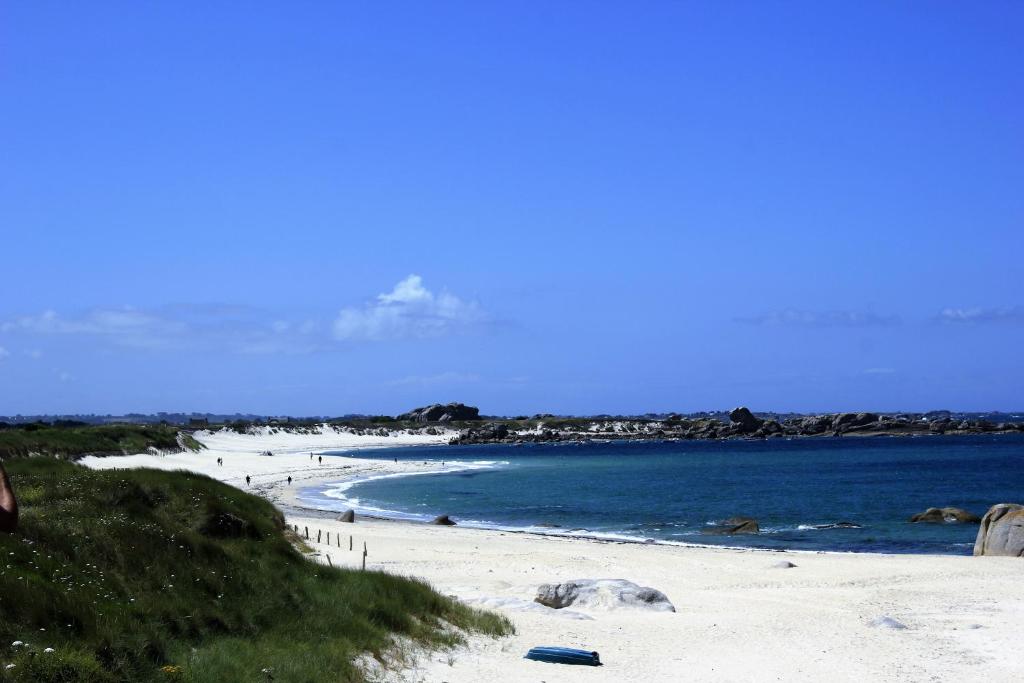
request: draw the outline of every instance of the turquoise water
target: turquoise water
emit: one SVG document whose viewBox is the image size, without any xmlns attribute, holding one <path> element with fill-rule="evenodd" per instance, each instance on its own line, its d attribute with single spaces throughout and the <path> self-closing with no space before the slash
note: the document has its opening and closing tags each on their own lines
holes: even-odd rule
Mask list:
<svg viewBox="0 0 1024 683">
<path fill-rule="evenodd" d="M 981 435 L 958 437 L 832 438 L 755 441 L 620 442 L 600 443 L 413 447 L 372 451 L 371 458 L 445 462 L 445 473 L 381 478 L 342 486 L 327 486 L 302 492 L 306 501 L 328 509 L 356 508 L 402 518 L 427 519 L 447 513 L 464 525 L 666 541 L 785 549 L 970 554 L 978 525 L 909 524 L 908 517 L 929 507 L 956 506 L 981 514 L 998 502 L 1024 502 L 1024 435 Z M 713 522 L 736 515 L 749 515 L 758 519 L 763 533 L 756 536 L 715 537 L 703 533 Z M 826 528 L 837 522 L 851 522 L 861 528 Z"/>
</svg>

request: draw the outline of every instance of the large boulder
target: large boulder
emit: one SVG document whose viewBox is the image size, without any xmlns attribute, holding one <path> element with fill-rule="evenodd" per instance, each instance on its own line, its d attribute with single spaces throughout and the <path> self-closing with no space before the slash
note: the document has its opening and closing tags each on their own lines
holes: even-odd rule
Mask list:
<svg viewBox="0 0 1024 683">
<path fill-rule="evenodd" d="M 539 587 L 534 601 L 557 610 L 570 606 L 609 610 L 621 608 L 636 608 L 657 611 L 676 612 L 675 608 L 664 593 L 653 588 L 640 586 L 632 582 L 620 579 L 582 579 L 556 584 L 544 584 Z"/>
<path fill-rule="evenodd" d="M 424 423 L 435 422 L 467 421 L 480 419 L 478 408 L 459 403 L 450 403 L 448 404 L 436 404 L 415 409 L 407 413 L 398 416 L 397 420 L 411 421 Z"/>
<path fill-rule="evenodd" d="M 986 555 L 1024 557 L 1024 506 L 1017 504 L 1004 504 L 994 505 L 982 518 L 974 549 L 974 556 Z"/>
<path fill-rule="evenodd" d="M 977 523 L 981 521 L 981 518 L 973 513 L 959 508 L 951 507 L 943 508 L 929 508 L 924 512 L 913 515 L 909 521 L 912 523 Z"/>
<path fill-rule="evenodd" d="M 355 514 L 353 510 L 349 509 L 337 518 L 337 521 L 345 523 L 355 523 Z"/>
<path fill-rule="evenodd" d="M 742 432 L 753 432 L 762 426 L 762 420 L 754 416 L 748 408 L 744 407 L 737 407 L 729 413 L 730 421 Z"/>
</svg>

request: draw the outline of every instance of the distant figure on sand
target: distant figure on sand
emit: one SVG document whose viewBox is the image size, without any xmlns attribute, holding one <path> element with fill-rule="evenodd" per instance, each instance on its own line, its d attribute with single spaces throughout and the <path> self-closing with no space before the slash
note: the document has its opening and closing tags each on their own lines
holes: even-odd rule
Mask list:
<svg viewBox="0 0 1024 683">
<path fill-rule="evenodd" d="M 245 478 L 247 485 L 250 485 L 251 479 L 252 478 L 248 475 L 247 474 Z"/>
<path fill-rule="evenodd" d="M 319 464 L 322 464 L 322 456 L 318 456 L 318 458 Z"/>
<path fill-rule="evenodd" d="M 314 455 L 311 451 L 310 456 L 310 460 L 312 460 Z"/>
<path fill-rule="evenodd" d="M 292 482 L 292 477 L 289 475 L 287 478 L 288 485 L 290 485 Z"/>
<path fill-rule="evenodd" d="M 217 460 L 218 466 L 222 466 L 223 464 L 223 458 L 219 457 L 218 458 Z"/>
<path fill-rule="evenodd" d="M 1 462 L 0 465 L 0 532 L 12 533 L 17 529 L 18 515 L 18 505 L 11 485 L 7 474 Z"/>
</svg>

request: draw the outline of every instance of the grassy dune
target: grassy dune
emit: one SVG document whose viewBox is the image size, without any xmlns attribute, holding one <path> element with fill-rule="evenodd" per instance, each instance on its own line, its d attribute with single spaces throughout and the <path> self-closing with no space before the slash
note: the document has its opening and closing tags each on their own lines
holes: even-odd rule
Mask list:
<svg viewBox="0 0 1024 683">
<path fill-rule="evenodd" d="M 287 537 L 279 513 L 267 502 L 200 475 L 151 471 L 95 471 L 52 459 L 34 458 L 7 463 L 21 506 L 21 527 L 15 535 L 0 535 L 0 680 L 49 681 L 334 681 L 363 680 L 352 660 L 361 653 L 380 655 L 393 650 L 395 639 L 431 647 L 447 647 L 460 640 L 444 623 L 469 631 L 499 635 L 512 630 L 505 619 L 458 604 L 418 582 L 378 572 L 359 572 L 318 566 L 304 559 Z"/>
<path fill-rule="evenodd" d="M 89 453 L 102 454 L 140 453 L 152 448 L 167 451 L 179 450 L 179 429 L 166 425 L 97 425 L 67 426 L 40 424 L 10 426 L 0 422 L 0 459 L 8 459 L 37 454 L 71 458 Z M 198 450 L 203 447 L 189 435 L 182 432 L 182 444 L 187 448 Z"/>
</svg>

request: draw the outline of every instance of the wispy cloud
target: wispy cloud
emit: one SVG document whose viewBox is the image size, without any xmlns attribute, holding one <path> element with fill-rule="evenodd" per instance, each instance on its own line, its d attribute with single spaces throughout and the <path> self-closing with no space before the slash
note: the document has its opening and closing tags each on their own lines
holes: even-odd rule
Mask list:
<svg viewBox="0 0 1024 683">
<path fill-rule="evenodd" d="M 0 323 L 0 332 L 31 337 L 49 336 L 90 337 L 115 346 L 152 350 L 181 349 L 223 349 L 245 353 L 296 352 L 310 350 L 318 343 L 314 336 L 318 326 L 314 321 L 288 322 L 267 320 L 263 312 L 242 307 L 180 305 L 149 310 L 130 307 L 94 309 L 80 314 L 63 315 L 53 310 Z M 33 351 L 29 354 L 36 359 L 41 352 Z"/>
<path fill-rule="evenodd" d="M 860 311 L 813 311 L 793 309 L 786 309 L 754 316 L 735 318 L 736 321 L 746 324 L 762 326 L 782 326 L 822 328 L 845 327 L 849 328 L 868 327 L 889 327 L 897 325 L 902 321 L 895 315 L 886 315 Z"/>
<path fill-rule="evenodd" d="M 63 337 L 92 341 L 97 344 L 154 351 L 203 350 L 255 354 L 294 354 L 337 349 L 343 341 L 436 337 L 464 330 L 486 319 L 476 303 L 465 301 L 447 291 L 433 292 L 427 289 L 418 275 L 410 275 L 363 307 L 346 307 L 332 320 L 327 316 L 299 317 L 294 312 L 270 311 L 254 307 L 218 304 L 178 304 L 153 308 L 103 307 L 73 314 L 51 310 L 0 321 L 0 332 L 13 338 L 21 338 L 27 346 L 32 338 Z M 42 356 L 41 351 L 25 351 L 33 359 Z M 2 348 L 0 358 L 11 354 Z"/>
<path fill-rule="evenodd" d="M 471 373 L 446 372 L 430 375 L 419 375 L 409 376 L 387 382 L 385 384 L 390 387 L 425 387 L 446 385 L 453 384 L 465 384 L 478 382 L 481 379 L 479 375 Z"/>
<path fill-rule="evenodd" d="M 446 291 L 435 294 L 423 286 L 422 277 L 412 274 L 395 285 L 392 291 L 378 295 L 374 301 L 359 308 L 349 307 L 341 310 L 333 325 L 333 333 L 336 340 L 376 340 L 435 337 L 465 329 L 483 320 L 483 314 L 475 303 L 465 301 Z"/>
<path fill-rule="evenodd" d="M 952 307 L 944 309 L 934 318 L 942 323 L 972 325 L 981 324 L 1024 324 L 1024 306 L 1015 306 L 1013 307 L 991 308 L 956 308 Z"/>
<path fill-rule="evenodd" d="M 872 368 L 864 369 L 863 373 L 869 375 L 889 375 L 897 373 L 894 368 L 884 367 L 876 367 Z"/>
<path fill-rule="evenodd" d="M 4 347 L 0 347 L 0 361 L 9 356 L 10 356 L 10 352 L 5 349 Z"/>
</svg>

